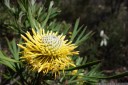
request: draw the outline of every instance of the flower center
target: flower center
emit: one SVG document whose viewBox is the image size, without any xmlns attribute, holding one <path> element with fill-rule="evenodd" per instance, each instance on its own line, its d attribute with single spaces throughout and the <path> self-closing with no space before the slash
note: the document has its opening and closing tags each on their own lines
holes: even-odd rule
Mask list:
<svg viewBox="0 0 128 85">
<path fill-rule="evenodd" d="M 44 44 L 47 44 L 45 45 L 51 48 L 56 49 L 57 49 L 61 47 L 62 41 L 57 37 L 53 35 L 47 35 L 43 37 L 42 40 Z"/>
</svg>

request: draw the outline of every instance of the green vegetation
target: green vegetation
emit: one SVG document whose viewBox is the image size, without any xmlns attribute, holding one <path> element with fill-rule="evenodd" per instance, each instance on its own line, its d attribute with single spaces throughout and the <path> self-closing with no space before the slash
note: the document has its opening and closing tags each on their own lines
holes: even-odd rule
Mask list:
<svg viewBox="0 0 128 85">
<path fill-rule="evenodd" d="M 9 0 L 2 0 L 0 4 L 0 32 L 0 46 L 1 44 L 0 53 L 0 85 L 4 85 L 8 84 L 13 85 L 66 85 L 94 85 L 102 81 L 106 83 L 108 80 L 113 79 L 120 78 L 128 75 L 128 72 L 116 73 L 111 76 L 106 75 L 102 69 L 106 69 L 102 67 L 111 68 L 116 67 L 127 64 L 124 54 L 127 45 L 126 40 L 127 42 L 127 36 L 125 36 L 127 33 L 126 27 L 127 23 L 124 23 L 123 19 L 125 15 L 124 3 L 120 4 L 120 9 L 114 8 L 117 9 L 111 12 L 113 13 L 109 13 L 110 11 L 109 6 L 108 9 L 105 3 L 110 3 L 105 0 L 103 2 L 97 2 L 98 5 L 94 2 L 87 0 L 72 1 L 72 0 L 67 1 L 65 5 L 63 1 L 56 0 L 52 1 L 48 0 L 40 1 L 42 0 L 17 0 L 12 2 Z M 16 45 L 23 42 L 20 35 L 23 34 L 23 35 L 28 31 L 31 33 L 33 27 L 37 32 L 41 28 L 48 32 L 49 31 L 58 32 L 58 34 L 62 34 L 66 36 L 66 38 L 73 43 L 79 47 L 75 49 L 80 51 L 80 55 L 73 55 L 72 59 L 75 63 L 76 67 L 71 67 L 65 70 L 65 75 L 61 69 L 60 74 L 55 79 L 51 72 L 47 74 L 40 73 L 33 71 L 31 71 L 27 64 L 20 60 L 20 55 L 21 49 Z M 103 38 L 100 37 L 100 33 L 103 29 L 105 33 L 104 36 L 108 36 L 108 40 L 106 46 L 99 46 Z M 97 16 L 100 16 L 108 13 L 109 17 L 106 15 L 101 18 Z M 87 26 L 79 26 L 83 23 L 81 22 L 85 22 Z M 82 12 L 85 13 L 84 16 L 79 14 Z M 87 5 L 81 10 L 80 10 L 83 5 Z M 115 0 L 111 3 L 116 3 Z M 68 4 L 72 3 L 72 5 L 68 5 Z M 71 22 L 75 24 L 67 23 Z M 80 16 L 81 18 L 76 19 Z M 75 72 L 75 74 L 72 73 Z M 111 66 L 113 67 L 108 67 Z"/>
</svg>

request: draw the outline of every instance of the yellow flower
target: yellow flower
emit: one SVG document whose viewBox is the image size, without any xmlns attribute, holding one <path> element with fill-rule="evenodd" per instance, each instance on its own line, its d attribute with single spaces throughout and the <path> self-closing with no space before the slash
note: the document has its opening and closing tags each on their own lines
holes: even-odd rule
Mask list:
<svg viewBox="0 0 128 85">
<path fill-rule="evenodd" d="M 45 32 L 44 30 L 40 29 L 37 31 L 36 32 L 33 28 L 32 31 L 32 33 L 28 32 L 27 31 L 26 36 L 22 35 L 20 36 L 26 41 L 22 44 L 18 44 L 19 47 L 23 49 L 21 58 L 24 62 L 25 60 L 31 68 L 33 70 L 35 70 L 39 72 L 43 72 L 45 74 L 49 73 L 47 72 L 51 72 L 56 75 L 55 76 L 55 78 L 58 73 L 59 75 L 59 71 L 62 70 L 64 71 L 64 69 L 69 67 L 70 66 L 75 66 L 75 65 L 70 57 L 75 54 L 78 54 L 78 51 L 74 51 L 74 49 L 78 46 L 73 45 L 75 44 L 70 44 L 73 42 L 68 42 L 68 40 L 65 40 L 65 37 L 67 37 L 62 35 L 58 35 L 57 31 L 56 33 L 54 33 L 51 31 Z"/>
</svg>

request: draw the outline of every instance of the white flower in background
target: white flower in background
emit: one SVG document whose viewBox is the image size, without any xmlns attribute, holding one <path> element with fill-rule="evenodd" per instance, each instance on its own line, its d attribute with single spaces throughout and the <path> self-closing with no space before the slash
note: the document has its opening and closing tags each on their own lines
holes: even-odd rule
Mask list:
<svg viewBox="0 0 128 85">
<path fill-rule="evenodd" d="M 102 45 L 107 46 L 107 41 L 109 38 L 108 37 L 104 32 L 104 30 L 101 30 L 100 35 L 100 36 L 102 39 L 100 45 L 100 46 L 104 46 Z"/>
</svg>

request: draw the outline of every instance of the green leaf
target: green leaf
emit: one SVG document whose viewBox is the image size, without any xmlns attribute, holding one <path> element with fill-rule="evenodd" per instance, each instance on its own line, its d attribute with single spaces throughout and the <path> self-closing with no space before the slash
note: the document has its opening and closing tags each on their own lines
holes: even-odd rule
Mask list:
<svg viewBox="0 0 128 85">
<path fill-rule="evenodd" d="M 87 63 L 84 65 L 79 66 L 67 69 L 64 70 L 66 71 L 70 71 L 78 69 L 82 69 L 92 66 L 101 62 L 102 61 L 99 60 L 95 61 Z"/>
<path fill-rule="evenodd" d="M 34 28 L 34 23 L 35 25 L 34 21 L 34 18 L 33 18 L 31 9 L 32 8 L 28 7 L 28 17 L 31 27 Z"/>
<path fill-rule="evenodd" d="M 6 38 L 8 46 L 13 58 L 15 58 L 13 59 L 19 62 L 20 56 L 19 57 L 20 50 L 21 49 L 17 46 L 16 41 L 14 38 L 11 42 Z M 21 64 L 20 63 L 16 63 L 15 68 L 17 64 L 17 66 L 19 69 Z M 20 38 L 19 43 L 21 43 L 21 39 Z"/>
<path fill-rule="evenodd" d="M 116 75 L 105 77 L 99 77 L 99 79 L 115 79 L 120 78 L 126 76 L 128 76 L 128 72 L 124 72 Z"/>
<path fill-rule="evenodd" d="M 16 71 L 15 66 L 14 62 L 15 63 L 20 62 L 18 61 L 17 61 L 6 56 L 0 51 L 0 63 L 10 68 L 14 71 Z"/>
<path fill-rule="evenodd" d="M 14 38 L 10 43 L 9 40 L 6 38 L 9 49 L 11 52 L 15 60 L 19 60 L 19 56 L 20 48 L 17 46 L 16 41 Z"/>
<path fill-rule="evenodd" d="M 0 50 L 0 60 L 3 60 L 16 63 L 20 61 L 15 60 L 5 56 Z"/>
<path fill-rule="evenodd" d="M 77 19 L 74 27 L 72 36 L 70 40 L 73 41 L 76 36 L 78 32 L 77 30 L 78 28 L 79 23 L 79 19 Z"/>
<path fill-rule="evenodd" d="M 4 3 L 10 10 L 10 0 L 5 0 Z"/>
<path fill-rule="evenodd" d="M 27 11 L 22 1 L 18 0 L 17 1 L 19 5 L 22 10 L 22 11 L 26 12 Z"/>
<path fill-rule="evenodd" d="M 74 42 L 72 43 L 74 43 L 78 46 L 84 42 L 86 40 L 92 35 L 92 32 L 90 32 L 86 34 L 85 33 L 87 26 L 84 28 L 83 29 L 83 24 L 81 27 L 77 27 L 79 26 L 79 19 L 77 19 L 74 27 L 73 32 L 71 36 L 71 39 L 70 40 Z"/>
<path fill-rule="evenodd" d="M 49 19 L 52 9 L 52 8 L 49 4 L 48 12 L 46 17 L 42 24 L 42 28 L 46 28 L 45 27 Z M 51 4 L 51 3 L 50 2 L 50 4 Z"/>
<path fill-rule="evenodd" d="M 85 35 L 81 37 L 81 34 L 79 39 L 79 35 L 78 38 L 75 43 L 75 44 L 79 46 L 81 44 L 84 42 L 86 41 L 84 40 L 86 40 L 91 36 L 94 34 L 91 32 L 90 32 Z M 83 33 L 82 32 L 82 34 L 83 34 Z"/>
<path fill-rule="evenodd" d="M 0 72 L 0 76 L 1 76 L 6 79 L 10 79 L 12 77 L 8 76 L 10 75 L 4 74 Z"/>
<path fill-rule="evenodd" d="M 16 72 L 16 70 L 11 63 L 10 63 L 6 61 L 0 61 L 0 63 L 8 67 L 14 71 Z"/>
<path fill-rule="evenodd" d="M 68 32 L 71 26 L 71 25 L 66 23 L 66 22 L 61 23 L 63 24 L 63 28 L 66 28 L 64 29 L 63 29 L 63 33 L 65 36 Z"/>
</svg>

